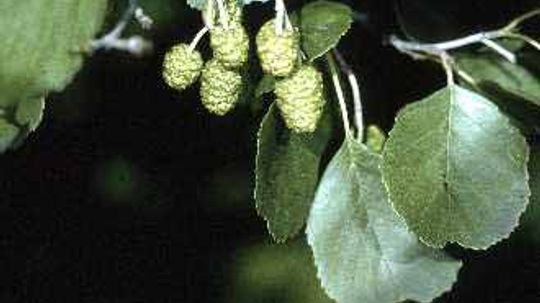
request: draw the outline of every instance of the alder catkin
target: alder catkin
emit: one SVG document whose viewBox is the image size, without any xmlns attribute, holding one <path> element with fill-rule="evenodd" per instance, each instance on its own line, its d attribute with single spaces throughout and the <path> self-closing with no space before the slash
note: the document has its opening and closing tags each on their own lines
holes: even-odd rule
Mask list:
<svg viewBox="0 0 540 303">
<path fill-rule="evenodd" d="M 194 50 L 190 52 L 189 49 L 189 45 L 183 43 L 174 46 L 165 54 L 162 73 L 163 78 L 170 87 L 179 90 L 183 90 L 195 82 L 199 76 L 203 67 L 203 60 L 201 55 L 198 51 Z"/>
<path fill-rule="evenodd" d="M 298 60 L 299 48 L 299 36 L 297 31 L 284 28 L 281 35 L 277 35 L 274 20 L 270 20 L 261 27 L 256 37 L 257 51 L 263 71 L 277 77 L 284 77 L 290 75 L 293 71 Z"/>
<path fill-rule="evenodd" d="M 210 112 L 220 116 L 224 115 L 234 108 L 238 101 L 243 85 L 242 77 L 237 71 L 226 69 L 217 59 L 212 59 L 205 64 L 202 74 L 201 87 L 201 91 L 200 93 L 203 106 Z"/>
<path fill-rule="evenodd" d="M 228 28 L 220 26 L 213 28 L 210 32 L 210 43 L 215 59 L 219 60 L 222 65 L 227 68 L 239 68 L 247 62 L 249 50 L 249 38 L 243 26 L 239 23 L 230 23 Z"/>
<path fill-rule="evenodd" d="M 322 113 L 325 101 L 323 94 L 323 81 L 321 73 L 312 66 L 308 65 L 300 66 L 290 77 L 281 80 L 276 83 L 275 93 L 277 98 L 277 104 L 286 125 L 291 130 L 298 133 L 313 132 L 316 128 Z"/>
</svg>

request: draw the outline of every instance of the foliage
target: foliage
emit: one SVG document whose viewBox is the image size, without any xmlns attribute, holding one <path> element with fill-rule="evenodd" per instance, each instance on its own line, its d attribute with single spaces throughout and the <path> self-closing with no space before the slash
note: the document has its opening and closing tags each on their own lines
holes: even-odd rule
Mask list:
<svg viewBox="0 0 540 303">
<path fill-rule="evenodd" d="M 66 1 L 52 0 L 47 1 L 35 0 L 24 1 L 8 0 L 0 2 L 0 40 L 2 44 L 0 51 L 0 107 L 7 112 L 17 111 L 15 121 L 10 122 L 19 124 L 23 127 L 27 126 L 34 130 L 41 119 L 43 98 L 50 92 L 63 90 L 81 66 L 85 50 L 100 27 L 103 21 L 107 4 L 106 0 L 70 0 Z M 21 134 L 27 132 L 22 129 Z"/>
<path fill-rule="evenodd" d="M 361 97 L 357 77 L 337 49 L 341 39 L 349 33 L 357 13 L 348 5 L 334 1 L 312 1 L 288 16 L 284 0 L 275 0 L 275 17 L 265 21 L 257 33 L 250 32 L 241 8 L 257 0 L 187 0 L 188 5 L 201 11 L 201 29 L 190 43 L 177 44 L 165 55 L 163 76 L 171 88 L 180 91 L 200 81 L 201 104 L 211 113 L 222 116 L 240 107 L 244 93 L 254 102 L 271 99 L 258 130 L 254 197 L 257 211 L 266 221 L 269 232 L 277 242 L 285 242 L 298 234 L 304 226 L 318 277 L 328 296 L 341 303 L 417 301 L 428 302 L 451 288 L 462 264 L 441 250 L 448 244 L 456 243 L 465 248 L 486 249 L 509 237 L 519 223 L 532 230 L 538 229 L 538 184 L 540 177 L 538 146 L 528 146 L 540 132 L 540 82 L 537 72 L 527 66 L 524 54 L 538 60 L 540 43 L 520 32 L 521 24 L 540 14 L 539 9 L 516 18 L 502 28 L 440 43 L 423 43 L 402 40 L 395 36 L 388 38 L 390 46 L 413 58 L 440 62 L 446 73 L 447 85 L 400 109 L 389 135 L 373 124 L 364 130 Z M 47 94 L 64 90 L 81 66 L 84 57 L 100 47 L 118 49 L 141 55 L 144 44 L 140 37 L 122 40 L 118 38 L 130 17 L 142 18 L 133 0 L 118 25 L 101 39 L 93 40 L 103 24 L 107 0 L 7 0 L 0 3 L 0 153 L 15 147 L 41 123 Z M 209 32 L 212 58 L 202 58 L 208 54 L 197 50 L 198 43 Z M 115 196 L 122 200 L 131 198 L 135 183 L 131 179 Z M 332 110 L 339 107 L 345 137 L 335 137 L 338 124 Z M 336 152 L 330 143 L 334 138 L 343 142 Z M 471 44 L 483 44 L 482 49 L 471 48 Z M 283 261 L 292 265 L 296 256 Z M 316 294 L 313 300 L 328 300 Z M 133 174 L 129 168 L 121 167 L 126 173 Z M 249 57 L 256 52 L 259 60 Z M 323 62 L 331 68 L 324 71 Z"/>
<path fill-rule="evenodd" d="M 383 170 L 390 197 L 397 212 L 404 217 L 409 227 L 428 245 L 442 247 L 448 242 L 457 242 L 465 247 L 484 249 L 507 237 L 517 224 L 520 215 L 527 205 L 529 193 L 527 170 L 528 147 L 524 137 L 509 122 L 493 103 L 479 95 L 455 85 L 451 85 L 418 102 L 408 105 L 398 114 L 395 125 L 386 143 L 384 153 Z"/>
<path fill-rule="evenodd" d="M 460 267 L 460 262 L 448 258 L 441 252 L 422 245 L 392 209 L 381 177 L 380 166 L 381 156 L 367 149 L 364 145 L 353 139 L 347 138 L 328 166 L 319 184 L 307 225 L 307 237 L 313 251 L 319 277 L 329 296 L 339 302 L 351 303 L 358 302 L 395 302 L 411 299 L 423 302 L 427 302 L 450 288 Z M 431 283 L 424 283 L 427 279 Z"/>
</svg>

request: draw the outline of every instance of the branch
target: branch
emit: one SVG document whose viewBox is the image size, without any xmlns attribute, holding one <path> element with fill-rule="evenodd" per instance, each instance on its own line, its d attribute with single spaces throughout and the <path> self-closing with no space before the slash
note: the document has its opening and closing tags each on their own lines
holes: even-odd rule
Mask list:
<svg viewBox="0 0 540 303">
<path fill-rule="evenodd" d="M 483 32 L 474 34 L 461 38 L 444 42 L 436 43 L 418 43 L 399 39 L 397 36 L 393 35 L 389 37 L 389 43 L 397 49 L 402 52 L 410 55 L 411 52 L 419 53 L 427 55 L 441 56 L 442 53 L 474 44 L 481 43 L 495 39 L 501 38 L 507 36 L 506 33 L 495 30 L 496 31 Z"/>
<path fill-rule="evenodd" d="M 540 15 L 540 9 L 537 9 L 518 17 L 502 28 L 495 30 L 477 33 L 460 38 L 444 42 L 436 43 L 420 43 L 402 40 L 395 35 L 389 36 L 389 43 L 398 50 L 416 59 L 424 59 L 427 57 L 442 57 L 449 51 L 475 44 L 483 44 L 503 57 L 511 63 L 516 63 L 516 56 L 511 52 L 493 40 L 504 38 L 511 38 L 521 40 L 540 50 L 540 43 L 525 35 L 520 34 L 517 30 L 520 24 L 532 18 Z"/>
</svg>

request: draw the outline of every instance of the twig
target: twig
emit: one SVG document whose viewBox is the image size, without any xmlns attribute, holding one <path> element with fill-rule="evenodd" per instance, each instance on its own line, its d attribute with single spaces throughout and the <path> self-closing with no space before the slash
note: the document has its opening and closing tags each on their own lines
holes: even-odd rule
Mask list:
<svg viewBox="0 0 540 303">
<path fill-rule="evenodd" d="M 519 16 L 513 20 L 507 25 L 502 29 L 502 31 L 509 32 L 511 32 L 518 28 L 520 24 L 521 24 L 529 19 L 540 15 L 540 8 L 539 8 L 537 9 L 536 9 Z"/>
<path fill-rule="evenodd" d="M 526 35 L 525 35 L 518 33 L 510 33 L 509 32 L 508 37 L 517 39 L 521 40 L 525 42 L 536 49 L 536 50 L 540 51 L 540 42 L 537 41 Z"/>
<path fill-rule="evenodd" d="M 152 28 L 154 23 L 154 22 L 144 11 L 141 7 L 137 7 L 134 13 L 134 16 L 135 18 L 143 29 L 148 30 Z"/>
<path fill-rule="evenodd" d="M 138 0 L 130 0 L 127 8 L 121 18 L 113 29 L 108 33 L 98 39 L 91 41 L 89 51 L 94 52 L 100 49 L 106 49 L 104 50 L 115 49 L 125 51 L 138 56 L 142 56 L 152 50 L 152 43 L 142 37 L 137 35 L 126 38 L 121 38 L 121 35 L 129 22 L 136 12 L 138 7 Z"/>
<path fill-rule="evenodd" d="M 359 141 L 363 141 L 364 130 L 363 113 L 361 97 L 360 90 L 357 78 L 353 70 L 347 63 L 341 54 L 337 49 L 333 50 L 334 55 L 342 70 L 347 76 L 349 83 L 351 87 L 352 95 L 354 106 L 354 114 L 355 124 L 357 131 L 357 137 Z"/>
<path fill-rule="evenodd" d="M 390 36 L 389 43 L 399 51 L 415 58 L 420 58 L 432 56 L 440 57 L 449 51 L 471 45 L 480 43 L 485 45 L 512 63 L 516 63 L 516 56 L 493 40 L 503 38 L 511 38 L 523 40 L 540 51 L 540 43 L 529 37 L 517 32 L 518 26 L 525 21 L 536 16 L 540 15 L 540 9 L 537 9 L 518 17 L 502 28 L 495 30 L 477 33 L 460 38 L 444 42 L 436 43 L 418 43 L 410 41 L 401 40 L 395 35 Z"/>
<path fill-rule="evenodd" d="M 210 29 L 206 26 L 205 26 L 196 34 L 189 46 L 188 51 L 191 52 L 194 50 L 199 42 L 209 30 Z"/>
<path fill-rule="evenodd" d="M 417 52 L 430 55 L 439 56 L 444 52 L 452 50 L 473 44 L 479 43 L 483 43 L 483 41 L 505 37 L 505 34 L 497 30 L 496 31 L 482 32 L 471 35 L 461 38 L 439 43 L 418 43 L 399 39 L 397 36 L 393 35 L 389 37 L 389 43 L 401 52 L 408 54 L 411 52 Z"/>
<path fill-rule="evenodd" d="M 337 73 L 337 68 L 334 59 L 330 53 L 326 53 L 326 59 L 334 86 L 339 105 L 342 118 L 343 125 L 346 137 L 352 137 L 351 130 L 348 118 L 348 113 L 344 95 L 341 85 L 338 72 Z"/>
</svg>

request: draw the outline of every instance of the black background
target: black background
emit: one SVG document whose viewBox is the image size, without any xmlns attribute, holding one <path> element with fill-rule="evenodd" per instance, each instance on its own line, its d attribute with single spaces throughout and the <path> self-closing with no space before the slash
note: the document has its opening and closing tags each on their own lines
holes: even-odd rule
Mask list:
<svg viewBox="0 0 540 303">
<path fill-rule="evenodd" d="M 178 4 L 171 5 L 177 10 L 172 21 L 161 24 L 147 35 L 155 42 L 155 53 L 151 56 L 140 59 L 113 52 L 99 52 L 90 59 L 66 91 L 49 97 L 43 123 L 21 148 L 0 157 L 0 276 L 5 277 L 0 284 L 0 302 L 226 302 L 224 294 L 228 284 L 226 263 L 236 247 L 247 243 L 270 242 L 263 220 L 257 217 L 250 194 L 253 183 L 253 167 L 256 125 L 262 116 L 243 106 L 224 118 L 212 117 L 200 106 L 196 87 L 179 94 L 167 88 L 161 80 L 160 66 L 165 49 L 178 41 L 188 41 L 201 25 L 199 14 Z M 444 84 L 444 75 L 436 64 L 412 61 L 383 43 L 387 35 L 405 29 L 410 36 L 420 40 L 431 41 L 448 39 L 472 32 L 502 25 L 512 17 L 540 4 L 536 1 L 463 1 L 403 0 L 399 5 L 390 1 L 364 0 L 347 2 L 362 15 L 339 48 L 360 76 L 367 120 L 390 129 L 396 111 L 403 105 L 429 94 Z M 440 298 L 438 302 L 540 302 L 540 248 L 518 235 L 482 253 L 450 247 L 449 251 L 463 259 L 465 264 L 452 291 Z M 126 198 L 111 198 L 99 181 L 101 173 L 116 161 L 129 164 L 131 175 L 116 177 L 135 184 Z M 247 11 L 249 28 L 252 33 L 272 14 L 271 5 L 253 4 Z M 223 175 L 217 185 L 240 194 L 239 202 L 228 206 L 227 195 L 215 189 L 215 174 Z M 109 18 L 113 21 L 120 13 L 114 10 L 125 3 L 113 4 Z M 303 1 L 289 1 L 290 10 L 302 6 Z M 400 8 L 402 25 L 396 21 L 396 7 Z M 263 302 L 262 298 L 253 297 L 251 302 Z"/>
</svg>

